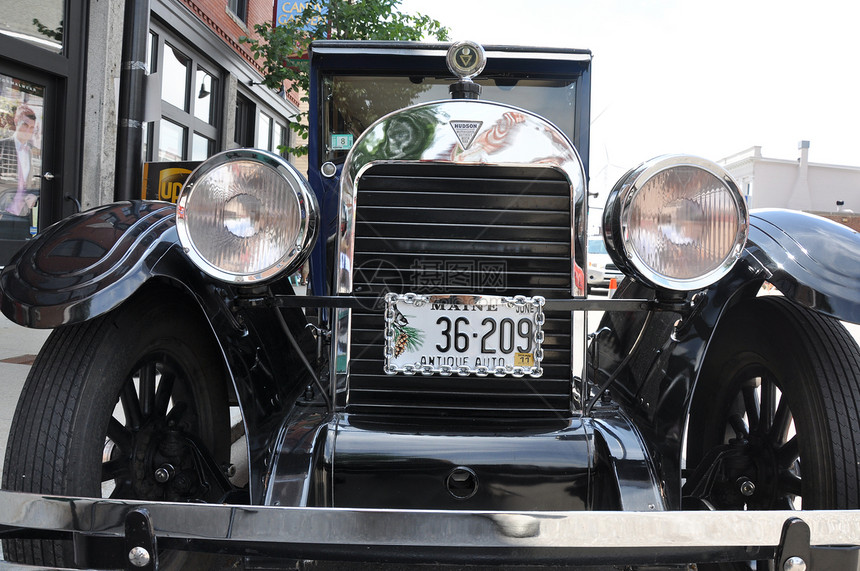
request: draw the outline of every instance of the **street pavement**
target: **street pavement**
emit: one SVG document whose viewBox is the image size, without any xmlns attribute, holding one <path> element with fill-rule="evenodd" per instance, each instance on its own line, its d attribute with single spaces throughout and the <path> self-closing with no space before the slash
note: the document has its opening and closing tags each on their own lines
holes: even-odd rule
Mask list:
<svg viewBox="0 0 860 571">
<path fill-rule="evenodd" d="M 21 389 L 35 357 L 51 331 L 24 328 L 13 323 L 0 313 L 0 468 L 2 464 L 9 429 Z M 599 321 L 599 312 L 589 312 L 589 329 L 595 329 Z M 860 325 L 845 323 L 854 337 L 860 344 Z"/>
<path fill-rule="evenodd" d="M 10 321 L 0 313 L 0 466 L 2 464 L 9 428 L 12 420 L 19 395 L 33 360 L 50 333 L 50 330 L 41 330 L 24 328 Z"/>
</svg>

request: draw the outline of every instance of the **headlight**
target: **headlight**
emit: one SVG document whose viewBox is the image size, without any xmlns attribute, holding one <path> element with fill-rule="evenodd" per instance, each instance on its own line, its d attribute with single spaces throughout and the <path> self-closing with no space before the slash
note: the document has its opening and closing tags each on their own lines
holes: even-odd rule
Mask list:
<svg viewBox="0 0 860 571">
<path fill-rule="evenodd" d="M 748 211 L 737 186 L 725 170 L 713 162 L 690 156 L 664 156 L 650 161 L 629 172 L 612 189 L 604 212 L 603 229 L 610 255 L 617 265 L 652 286 L 683 291 L 705 288 L 722 278 L 732 267 L 740 255 L 748 234 Z"/>
<path fill-rule="evenodd" d="M 271 278 L 282 272 L 296 270 L 307 257 L 316 237 L 318 218 L 316 200 L 307 183 L 294 167 L 281 157 L 261 150 L 240 149 L 223 152 L 212 157 L 199 166 L 187 179 L 177 203 L 177 229 L 180 241 L 191 259 L 204 272 L 220 280 L 238 283 L 251 283 Z"/>
</svg>

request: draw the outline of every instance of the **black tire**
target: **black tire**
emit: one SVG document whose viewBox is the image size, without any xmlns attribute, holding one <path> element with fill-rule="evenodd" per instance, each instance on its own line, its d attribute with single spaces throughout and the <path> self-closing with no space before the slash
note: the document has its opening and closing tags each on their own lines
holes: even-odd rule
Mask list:
<svg viewBox="0 0 860 571">
<path fill-rule="evenodd" d="M 185 501 L 206 499 L 203 488 L 189 470 L 190 455 L 182 447 L 187 434 L 196 438 L 219 465 L 229 461 L 229 413 L 223 360 L 201 315 L 186 303 L 168 298 L 177 292 L 159 290 L 132 298 L 117 309 L 92 321 L 59 328 L 52 332 L 34 364 L 24 386 L 12 424 L 5 457 L 3 488 L 20 491 L 78 496 L 124 498 Z M 40 565 L 72 566 L 71 541 L 3 540 L 3 551 L 8 560 Z M 163 485 L 155 481 L 154 470 L 176 460 L 171 480 Z"/>
<path fill-rule="evenodd" d="M 691 494 L 689 477 L 700 484 L 695 496 L 714 509 L 860 509 L 860 382 L 860 348 L 841 323 L 777 296 L 764 296 L 744 301 L 721 322 L 711 346 L 692 402 L 687 435 L 688 482 L 684 494 Z M 702 486 L 699 477 L 711 467 L 710 486 Z"/>
</svg>

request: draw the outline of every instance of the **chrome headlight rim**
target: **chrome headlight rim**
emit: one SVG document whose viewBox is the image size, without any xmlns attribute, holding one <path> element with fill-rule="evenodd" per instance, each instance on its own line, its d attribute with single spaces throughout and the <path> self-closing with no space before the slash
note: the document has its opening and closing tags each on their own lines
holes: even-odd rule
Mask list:
<svg viewBox="0 0 860 571">
<path fill-rule="evenodd" d="M 299 269 L 309 256 L 317 236 L 319 223 L 319 211 L 315 195 L 302 175 L 284 158 L 279 155 L 259 149 L 233 149 L 216 154 L 207 159 L 191 173 L 184 184 L 177 201 L 176 226 L 178 237 L 184 252 L 197 268 L 217 280 L 240 285 L 250 285 L 271 280 L 281 275 L 291 273 Z M 239 272 L 229 271 L 210 262 L 197 246 L 188 226 L 189 205 L 199 184 L 214 171 L 225 165 L 241 161 L 257 163 L 271 170 L 284 181 L 287 191 L 293 193 L 298 205 L 299 225 L 296 240 L 276 262 L 256 271 Z"/>
<path fill-rule="evenodd" d="M 660 156 L 645 162 L 622 176 L 610 192 L 603 216 L 603 233 L 609 255 L 620 269 L 650 287 L 678 291 L 693 291 L 706 288 L 722 279 L 729 272 L 740 257 L 747 240 L 749 228 L 749 215 L 747 205 L 736 183 L 726 170 L 712 161 L 696 156 L 679 154 Z M 629 214 L 634 199 L 647 183 L 662 173 L 679 167 L 690 167 L 701 170 L 717 179 L 725 188 L 734 205 L 738 228 L 734 238 L 732 247 L 728 249 L 720 262 L 707 272 L 692 278 L 683 278 L 668 276 L 653 269 L 632 245 L 629 229 Z"/>
</svg>

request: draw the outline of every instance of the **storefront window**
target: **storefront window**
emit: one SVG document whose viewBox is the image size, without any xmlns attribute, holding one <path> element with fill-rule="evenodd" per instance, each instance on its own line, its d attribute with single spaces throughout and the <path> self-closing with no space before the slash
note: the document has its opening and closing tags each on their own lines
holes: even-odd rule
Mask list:
<svg viewBox="0 0 860 571">
<path fill-rule="evenodd" d="M 165 44 L 163 63 L 162 84 L 162 100 L 184 111 L 188 111 L 188 80 L 190 59 L 168 44 Z"/>
<path fill-rule="evenodd" d="M 61 53 L 63 49 L 63 27 L 65 2 L 61 0 L 41 0 L 37 2 L 16 3 L 13 7 L 9 4 L 3 12 L 3 16 L 0 20 L 0 33 L 29 43 L 55 53 Z"/>
<path fill-rule="evenodd" d="M 267 114 L 260 112 L 258 118 L 257 140 L 256 144 L 257 148 L 268 150 L 271 148 L 270 141 L 272 126 L 272 119 Z"/>
<path fill-rule="evenodd" d="M 183 150 L 185 146 L 186 129 L 180 125 L 165 119 L 160 120 L 160 132 L 158 152 L 158 161 L 180 161 L 184 159 Z"/>
<path fill-rule="evenodd" d="M 254 146 L 254 116 L 256 108 L 252 101 L 240 93 L 237 93 L 236 102 L 234 137 L 235 143 L 242 147 L 250 147 Z"/>
<path fill-rule="evenodd" d="M 193 139 L 191 160 L 204 160 L 212 154 L 213 142 L 212 140 L 194 132 Z"/>
<path fill-rule="evenodd" d="M 196 97 L 194 114 L 196 118 L 211 124 L 213 123 L 212 111 L 213 107 L 212 103 L 214 86 L 215 82 L 213 76 L 202 69 L 198 67 L 196 75 L 195 86 L 199 86 Z"/>
<path fill-rule="evenodd" d="M 256 147 L 262 149 L 271 151 L 277 154 L 285 154 L 280 151 L 279 146 L 286 146 L 287 127 L 284 124 L 264 113 L 260 112 L 258 116 L 256 138 Z"/>
<path fill-rule="evenodd" d="M 0 73 L 0 238 L 25 239 L 36 233 L 38 226 L 38 204 L 41 185 L 44 101 L 45 87 Z"/>
<path fill-rule="evenodd" d="M 154 21 L 149 34 L 148 65 L 151 74 L 158 73 L 161 83 L 161 119 L 150 123 L 147 134 L 147 150 L 143 160 L 154 161 L 169 161 L 204 160 L 216 152 L 219 140 L 222 98 L 221 93 L 221 77 L 216 66 L 193 48 Z"/>
</svg>

